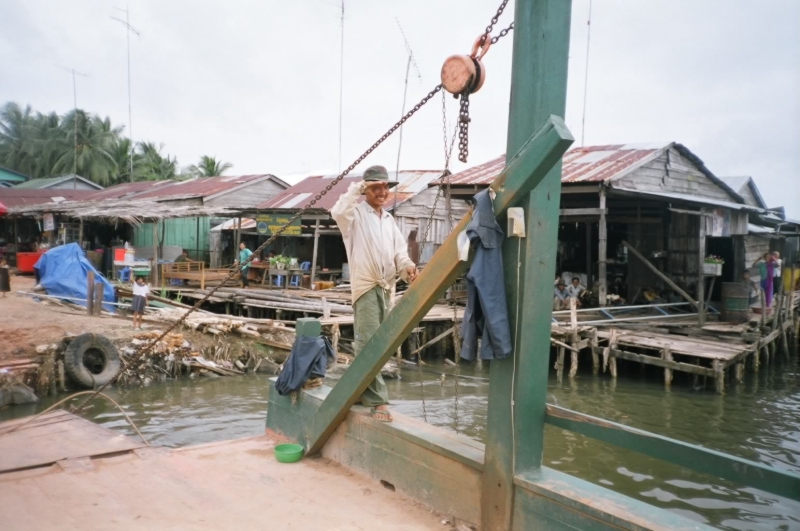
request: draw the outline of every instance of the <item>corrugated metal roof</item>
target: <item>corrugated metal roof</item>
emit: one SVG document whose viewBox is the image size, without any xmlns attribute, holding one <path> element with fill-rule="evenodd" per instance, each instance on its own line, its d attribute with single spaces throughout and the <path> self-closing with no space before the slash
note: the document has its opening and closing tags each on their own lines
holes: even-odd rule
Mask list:
<svg viewBox="0 0 800 531">
<path fill-rule="evenodd" d="M 719 177 L 720 180 L 732 189 L 741 195 L 741 192 L 748 186 L 756 200 L 762 208 L 768 208 L 753 178 L 749 176 L 728 176 L 726 177 Z"/>
<path fill-rule="evenodd" d="M 102 186 L 78 175 L 72 174 L 61 175 L 61 176 L 45 178 L 35 178 L 19 184 L 14 187 L 18 189 L 42 189 L 49 188 L 64 182 L 70 181 L 74 178 L 99 190 L 103 190 Z"/>
<path fill-rule="evenodd" d="M 661 151 L 669 147 L 671 143 L 659 143 L 657 144 L 620 144 L 577 147 L 570 150 L 563 156 L 562 182 L 597 182 L 606 181 L 625 173 L 653 158 Z M 486 186 L 492 183 L 505 167 L 505 154 L 485 163 L 455 174 L 450 177 L 450 183 L 456 185 L 469 185 Z"/>
<path fill-rule="evenodd" d="M 0 202 L 8 209 L 21 206 L 42 204 L 67 200 L 83 200 L 95 192 L 86 190 L 80 190 L 58 189 L 54 190 L 48 189 L 30 189 L 0 188 Z"/>
<path fill-rule="evenodd" d="M 259 209 L 299 209 L 331 183 L 336 176 L 313 176 L 307 178 L 257 207 Z M 386 204 L 388 208 L 392 208 L 397 194 L 397 204 L 399 205 L 427 189 L 430 184 L 441 176 L 441 170 L 401 170 L 397 179 L 400 183 L 388 196 Z M 363 173 L 356 173 L 344 178 L 316 203 L 314 208 L 328 211 L 334 206 L 340 195 L 345 192 L 351 183 L 361 181 Z M 394 172 L 389 172 L 390 179 L 394 179 Z"/>
<path fill-rule="evenodd" d="M 142 181 L 130 183 L 126 183 L 115 185 L 93 193 L 89 198 L 90 200 L 103 199 L 115 199 L 134 196 L 134 195 L 151 191 L 174 182 L 169 179 L 164 181 Z"/>
<path fill-rule="evenodd" d="M 208 197 L 228 191 L 242 185 L 268 179 L 273 179 L 284 185 L 283 181 L 270 174 L 260 175 L 228 176 L 198 178 L 191 179 L 184 181 L 173 181 L 166 185 L 141 194 L 136 195 L 136 199 L 149 199 L 162 200 L 179 197 L 183 198 L 198 197 Z"/>
</svg>

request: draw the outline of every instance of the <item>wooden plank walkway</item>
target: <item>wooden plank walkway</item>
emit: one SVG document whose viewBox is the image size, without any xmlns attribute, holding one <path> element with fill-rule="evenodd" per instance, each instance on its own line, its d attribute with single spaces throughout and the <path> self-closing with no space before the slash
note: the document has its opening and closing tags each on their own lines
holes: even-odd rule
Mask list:
<svg viewBox="0 0 800 531">
<path fill-rule="evenodd" d="M 113 455 L 129 451 L 146 446 L 141 440 L 133 439 L 106 429 L 90 421 L 61 410 L 57 410 L 46 414 L 29 423 L 30 417 L 0 423 L 0 474 L 14 470 L 45 466 L 67 459 Z"/>
</svg>

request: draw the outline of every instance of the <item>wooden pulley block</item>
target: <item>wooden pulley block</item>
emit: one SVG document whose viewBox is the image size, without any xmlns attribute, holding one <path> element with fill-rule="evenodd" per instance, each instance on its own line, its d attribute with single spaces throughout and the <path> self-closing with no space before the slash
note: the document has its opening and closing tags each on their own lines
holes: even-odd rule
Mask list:
<svg viewBox="0 0 800 531">
<path fill-rule="evenodd" d="M 444 63 L 441 72 L 441 81 L 445 90 L 454 95 L 465 93 L 471 94 L 477 92 L 483 85 L 486 75 L 486 70 L 481 60 L 488 51 L 492 41 L 488 38 L 482 40 L 486 41 L 481 44 L 482 36 L 475 41 L 471 55 L 454 55 L 447 58 Z"/>
</svg>

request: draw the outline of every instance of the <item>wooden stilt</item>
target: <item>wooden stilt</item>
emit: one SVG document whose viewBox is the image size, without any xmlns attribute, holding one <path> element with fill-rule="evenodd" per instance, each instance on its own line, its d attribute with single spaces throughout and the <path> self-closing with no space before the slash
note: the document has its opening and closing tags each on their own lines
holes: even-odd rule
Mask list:
<svg viewBox="0 0 800 531">
<path fill-rule="evenodd" d="M 740 383 L 744 382 L 745 364 L 745 359 L 735 365 L 735 373 L 736 381 Z"/>
<path fill-rule="evenodd" d="M 571 297 L 571 330 L 570 343 L 572 348 L 571 357 L 571 362 L 569 374 L 570 378 L 574 378 L 577 373 L 578 365 L 578 351 L 577 346 L 580 341 L 577 329 L 577 300 Z"/>
<path fill-rule="evenodd" d="M 599 368 L 599 356 L 596 349 L 599 345 L 597 330 L 596 328 L 591 331 L 592 358 L 593 368 L 593 374 L 598 374 Z"/>
<path fill-rule="evenodd" d="M 89 270 L 87 274 L 87 286 L 86 303 L 87 315 L 93 315 L 94 311 L 94 303 L 95 295 L 94 297 L 95 287 L 95 275 L 94 271 Z"/>
<path fill-rule="evenodd" d="M 699 312 L 698 319 L 700 328 L 705 325 L 706 318 L 705 297 L 704 299 L 705 287 L 705 279 L 703 270 L 704 268 L 706 248 L 706 228 L 705 217 L 701 215 L 699 219 L 698 256 L 698 272 L 697 291 L 696 293 L 699 306 L 698 310 Z"/>
<path fill-rule="evenodd" d="M 557 381 L 560 382 L 563 380 L 563 372 L 565 356 L 565 347 L 558 347 L 558 355 L 556 364 L 557 374 Z"/>
<path fill-rule="evenodd" d="M 104 284 L 100 282 L 95 283 L 94 295 L 94 299 L 93 314 L 98 316 L 101 315 L 102 310 L 102 306 L 104 295 Z"/>
<path fill-rule="evenodd" d="M 605 307 L 607 302 L 607 222 L 605 213 L 606 209 L 606 189 L 601 185 L 599 195 L 599 199 L 600 217 L 598 225 L 598 269 L 599 301 L 600 307 Z"/>
<path fill-rule="evenodd" d="M 718 360 L 713 360 L 712 365 L 713 370 L 715 374 L 715 387 L 717 393 L 724 393 L 725 383 L 725 372 L 723 368 L 722 363 Z"/>
<path fill-rule="evenodd" d="M 664 380 L 666 386 L 670 386 L 672 382 L 673 378 L 673 371 L 669 368 L 664 368 Z M 666 347 L 661 353 L 661 357 L 666 361 L 672 361 L 673 359 L 671 351 L 669 347 Z"/>
</svg>

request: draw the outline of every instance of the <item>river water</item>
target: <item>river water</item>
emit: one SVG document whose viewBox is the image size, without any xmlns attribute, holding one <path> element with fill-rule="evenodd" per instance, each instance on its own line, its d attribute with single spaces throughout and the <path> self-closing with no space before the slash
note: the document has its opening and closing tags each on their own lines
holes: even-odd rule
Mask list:
<svg viewBox="0 0 800 531">
<path fill-rule="evenodd" d="M 763 367 L 758 375 L 749 374 L 744 383 L 729 385 L 724 396 L 680 378 L 666 391 L 659 372 L 636 369 L 621 373 L 616 382 L 606 376 L 580 371 L 576 379 L 557 382 L 553 373 L 548 386 L 548 402 L 596 416 L 791 471 L 800 472 L 800 366 L 796 359 Z M 548 426 L 545 435 L 545 465 L 713 526 L 731 530 L 800 530 L 800 502 L 739 486 L 569 432 Z M 138 389 L 109 391 L 152 443 L 175 447 L 262 434 L 265 422 L 267 376 L 256 375 L 237 377 L 173 381 Z M 404 367 L 401 379 L 387 381 L 395 410 L 447 429 L 456 429 L 456 388 L 451 367 L 433 361 L 421 371 Z M 486 427 L 488 372 L 464 366 L 458 381 L 458 432 L 481 441 Z M 118 410 L 98 400 L 87 415 L 100 425 L 135 436 Z M 46 401 L 34 406 L 17 406 L 0 412 L 0 420 L 32 414 L 55 400 Z"/>
</svg>

